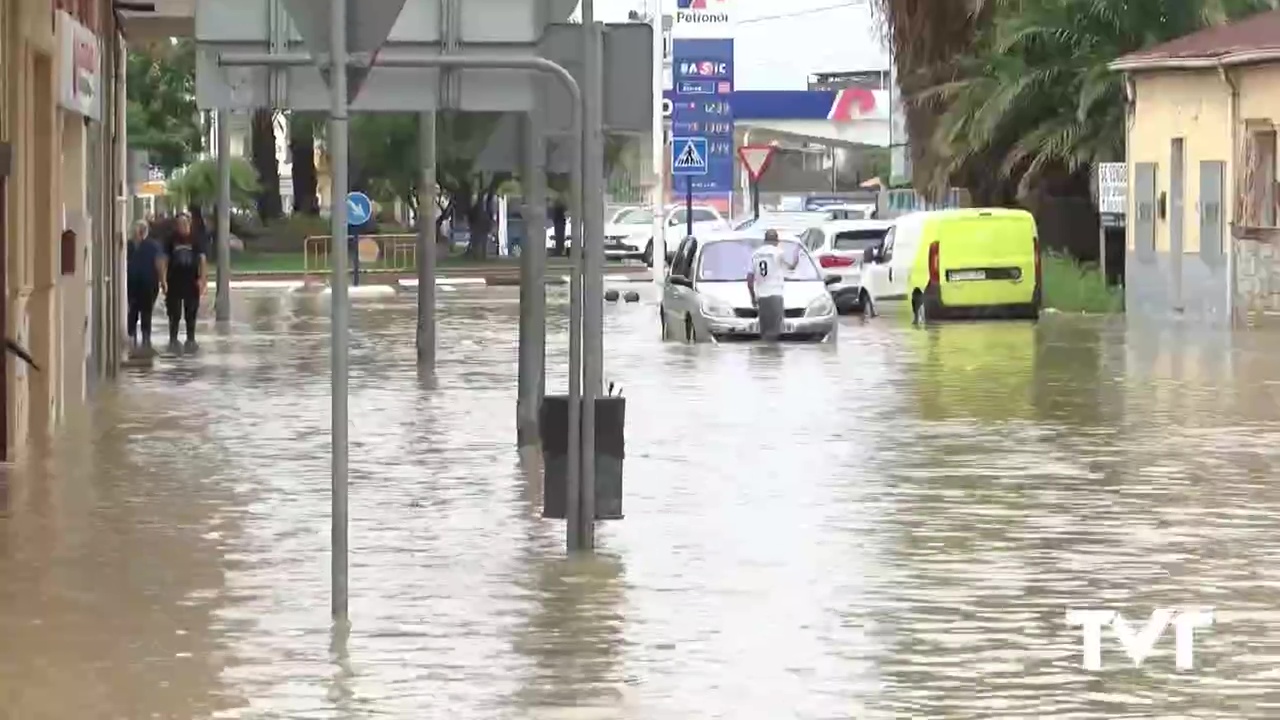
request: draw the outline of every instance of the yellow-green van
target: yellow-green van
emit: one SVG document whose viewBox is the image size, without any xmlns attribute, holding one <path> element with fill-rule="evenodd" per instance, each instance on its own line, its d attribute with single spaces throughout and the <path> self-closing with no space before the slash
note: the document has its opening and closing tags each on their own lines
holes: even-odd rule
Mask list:
<svg viewBox="0 0 1280 720">
<path fill-rule="evenodd" d="M 898 218 L 880 248 L 868 250 L 862 279 L 874 302 L 897 299 L 910 301 L 917 322 L 953 317 L 976 317 L 997 316 L 1036 319 L 1041 308 L 1042 286 L 1038 234 L 1033 215 L 1020 209 L 974 208 L 913 213 Z"/>
</svg>

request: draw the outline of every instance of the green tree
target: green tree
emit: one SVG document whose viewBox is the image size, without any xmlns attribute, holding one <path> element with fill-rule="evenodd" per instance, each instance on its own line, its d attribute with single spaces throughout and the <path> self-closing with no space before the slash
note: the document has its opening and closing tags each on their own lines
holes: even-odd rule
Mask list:
<svg viewBox="0 0 1280 720">
<path fill-rule="evenodd" d="M 993 179 L 1018 188 L 1020 196 L 1033 191 L 1089 197 L 1089 170 L 1095 162 L 1122 160 L 1125 105 L 1121 76 L 1106 66 L 1121 55 L 1257 11 L 1270 3 L 1257 0 L 1003 0 L 993 11 L 991 24 L 956 65 L 958 77 L 923 91 L 920 97 L 942 108 L 926 150 L 934 155 L 924 180 L 932 189 L 942 189 L 969 167 L 982 166 Z"/>
<path fill-rule="evenodd" d="M 207 210 L 211 210 L 216 207 L 218 192 L 217 160 L 210 158 L 196 161 L 174 176 L 167 184 L 167 191 L 176 206 L 193 206 Z M 234 208 L 254 208 L 256 201 L 256 196 L 260 188 L 256 172 L 248 160 L 234 156 L 231 160 L 231 178 L 232 204 Z"/>
<path fill-rule="evenodd" d="M 148 151 L 152 163 L 168 174 L 185 165 L 199 154 L 204 146 L 201 118 L 195 102 L 195 43 L 187 38 L 130 48 L 126 62 L 127 102 L 127 131 L 130 148 Z"/>
</svg>

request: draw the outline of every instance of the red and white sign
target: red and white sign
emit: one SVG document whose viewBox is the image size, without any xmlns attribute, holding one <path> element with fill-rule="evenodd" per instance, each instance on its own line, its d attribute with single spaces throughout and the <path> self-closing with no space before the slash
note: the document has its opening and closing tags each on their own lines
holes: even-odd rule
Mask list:
<svg viewBox="0 0 1280 720">
<path fill-rule="evenodd" d="M 101 98 L 98 92 L 101 68 L 100 43 L 95 34 L 64 11 L 57 11 L 57 30 L 60 46 L 60 106 L 94 120 L 101 120 Z"/>
<path fill-rule="evenodd" d="M 744 146 L 739 148 L 738 155 L 752 182 L 757 182 L 767 169 L 775 150 L 773 146 L 762 145 L 764 146 Z"/>
</svg>

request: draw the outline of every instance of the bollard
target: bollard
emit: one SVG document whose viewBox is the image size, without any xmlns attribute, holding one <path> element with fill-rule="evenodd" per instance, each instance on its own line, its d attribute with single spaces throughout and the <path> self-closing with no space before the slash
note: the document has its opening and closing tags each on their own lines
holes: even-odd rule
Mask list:
<svg viewBox="0 0 1280 720">
<path fill-rule="evenodd" d="M 614 520 L 623 518 L 622 505 L 623 462 L 625 455 L 625 400 L 621 395 L 596 398 L 595 470 L 595 520 Z M 540 430 L 544 466 L 543 518 L 567 519 L 568 410 L 570 401 L 566 395 L 544 396 L 540 411 Z"/>
</svg>

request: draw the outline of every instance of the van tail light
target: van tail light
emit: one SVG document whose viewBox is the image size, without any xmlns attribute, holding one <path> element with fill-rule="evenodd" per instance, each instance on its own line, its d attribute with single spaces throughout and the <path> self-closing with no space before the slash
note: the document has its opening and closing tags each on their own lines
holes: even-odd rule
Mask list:
<svg viewBox="0 0 1280 720">
<path fill-rule="evenodd" d="M 940 283 L 940 270 L 939 243 L 936 241 L 930 244 L 928 258 L 929 282 L 936 285 Z"/>
<path fill-rule="evenodd" d="M 851 266 L 855 263 L 853 259 L 837 255 L 821 255 L 818 259 L 822 268 L 845 267 Z"/>
<path fill-rule="evenodd" d="M 1034 277 L 1036 286 L 1039 287 L 1042 285 L 1042 269 L 1040 247 L 1038 237 L 1033 238 L 1034 268 Z"/>
</svg>

